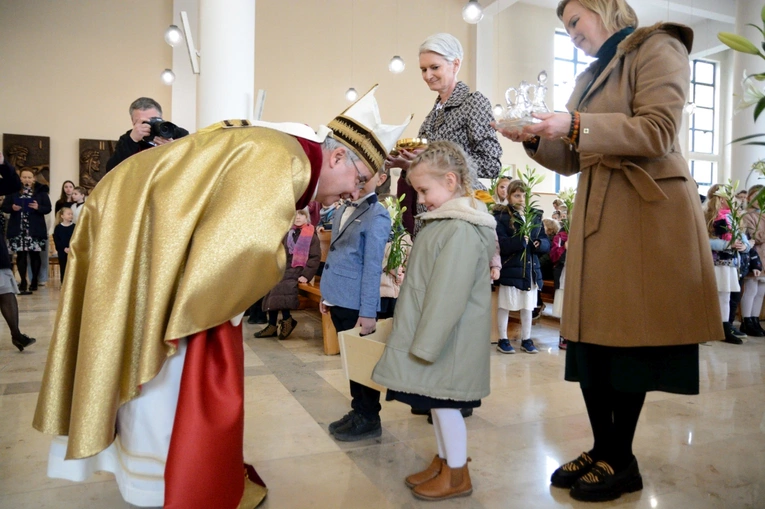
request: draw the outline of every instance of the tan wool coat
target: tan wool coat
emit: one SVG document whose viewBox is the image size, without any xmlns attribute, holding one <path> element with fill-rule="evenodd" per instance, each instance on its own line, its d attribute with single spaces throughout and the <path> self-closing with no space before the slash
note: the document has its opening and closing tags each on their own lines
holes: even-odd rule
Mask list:
<svg viewBox="0 0 765 509">
<path fill-rule="evenodd" d="M 699 343 L 723 338 L 712 258 L 696 187 L 677 141 L 690 80 L 688 56 L 694 35 L 690 28 L 674 24 L 659 24 L 637 30 L 620 43 L 615 56 L 587 91 L 594 74 L 590 66 L 578 79 L 567 108 L 582 114 L 578 147 L 572 149 L 564 140 L 542 140 L 531 156 L 542 165 L 566 176 L 580 172 L 567 254 L 564 306 L 560 333 L 569 340 L 616 347 L 661 346 Z"/>
</svg>

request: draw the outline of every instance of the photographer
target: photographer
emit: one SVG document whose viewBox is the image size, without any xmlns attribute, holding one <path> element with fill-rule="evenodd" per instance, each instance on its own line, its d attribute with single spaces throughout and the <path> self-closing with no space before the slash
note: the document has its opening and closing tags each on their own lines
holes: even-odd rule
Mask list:
<svg viewBox="0 0 765 509">
<path fill-rule="evenodd" d="M 120 137 L 114 152 L 107 162 L 106 167 L 106 172 L 110 171 L 116 166 L 129 157 L 143 150 L 170 142 L 174 139 L 155 136 L 149 140 L 145 139 L 151 134 L 151 126 L 150 122 L 152 118 L 162 118 L 162 107 L 151 98 L 141 97 L 134 101 L 129 108 L 133 128 Z"/>
</svg>

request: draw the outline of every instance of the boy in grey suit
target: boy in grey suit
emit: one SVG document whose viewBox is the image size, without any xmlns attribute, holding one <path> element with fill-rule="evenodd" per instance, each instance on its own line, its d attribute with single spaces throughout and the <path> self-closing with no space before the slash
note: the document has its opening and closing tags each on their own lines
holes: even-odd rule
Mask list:
<svg viewBox="0 0 765 509">
<path fill-rule="evenodd" d="M 360 194 L 360 198 L 341 207 L 334 216 L 331 242 L 321 280 L 321 291 L 323 299 L 321 309 L 323 313 L 329 312 L 335 327 L 338 332 L 361 326 L 361 334 L 368 334 L 374 331 L 380 300 L 380 280 L 385 247 L 389 236 L 391 226 L 389 213 L 378 201 L 374 191 L 379 177 L 376 175 L 366 183 Z M 341 419 L 330 424 L 328 429 L 338 441 L 357 441 L 381 436 L 380 411 L 380 392 L 350 380 L 350 389 L 352 397 L 352 410 Z"/>
</svg>

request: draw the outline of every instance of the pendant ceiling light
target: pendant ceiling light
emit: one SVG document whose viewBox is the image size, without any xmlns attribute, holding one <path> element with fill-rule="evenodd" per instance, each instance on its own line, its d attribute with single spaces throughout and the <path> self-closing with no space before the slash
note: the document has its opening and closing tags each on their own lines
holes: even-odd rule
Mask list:
<svg viewBox="0 0 765 509">
<path fill-rule="evenodd" d="M 476 24 L 482 20 L 483 16 L 483 10 L 481 6 L 477 0 L 470 0 L 467 4 L 462 10 L 462 16 L 464 21 L 471 24 Z"/>
<path fill-rule="evenodd" d="M 358 98 L 358 94 L 355 88 L 351 87 L 345 93 L 345 97 L 348 101 L 352 102 L 356 100 Z"/>
<path fill-rule="evenodd" d="M 405 63 L 400 56 L 396 55 L 391 60 L 388 67 L 390 72 L 397 74 L 402 73 L 405 69 Z"/>
<path fill-rule="evenodd" d="M 399 74 L 405 70 L 405 61 L 398 55 L 396 55 L 390 60 L 388 68 L 390 72 L 395 74 Z M 395 19 L 399 19 L 399 9 L 398 0 L 397 0 L 396 5 Z M 398 24 L 396 24 L 396 45 L 398 50 L 399 35 L 398 34 Z"/>
<path fill-rule="evenodd" d="M 181 42 L 183 35 L 179 27 L 175 25 L 170 25 L 165 32 L 164 36 L 165 40 L 170 46 L 174 47 Z"/>
<path fill-rule="evenodd" d="M 161 79 L 163 83 L 167 85 L 171 85 L 175 80 L 175 76 L 174 72 L 170 69 L 165 69 L 161 74 Z"/>
</svg>

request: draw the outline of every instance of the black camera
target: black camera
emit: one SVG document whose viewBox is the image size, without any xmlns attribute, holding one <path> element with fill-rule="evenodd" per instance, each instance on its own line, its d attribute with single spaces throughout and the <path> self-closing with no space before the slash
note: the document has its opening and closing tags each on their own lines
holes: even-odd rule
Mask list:
<svg viewBox="0 0 765 509">
<path fill-rule="evenodd" d="M 152 142 L 153 138 L 158 136 L 167 139 L 179 139 L 189 134 L 188 131 L 168 121 L 163 120 L 161 117 L 153 117 L 148 121 L 143 122 L 150 125 L 150 133 L 143 140 L 147 142 Z"/>
</svg>

